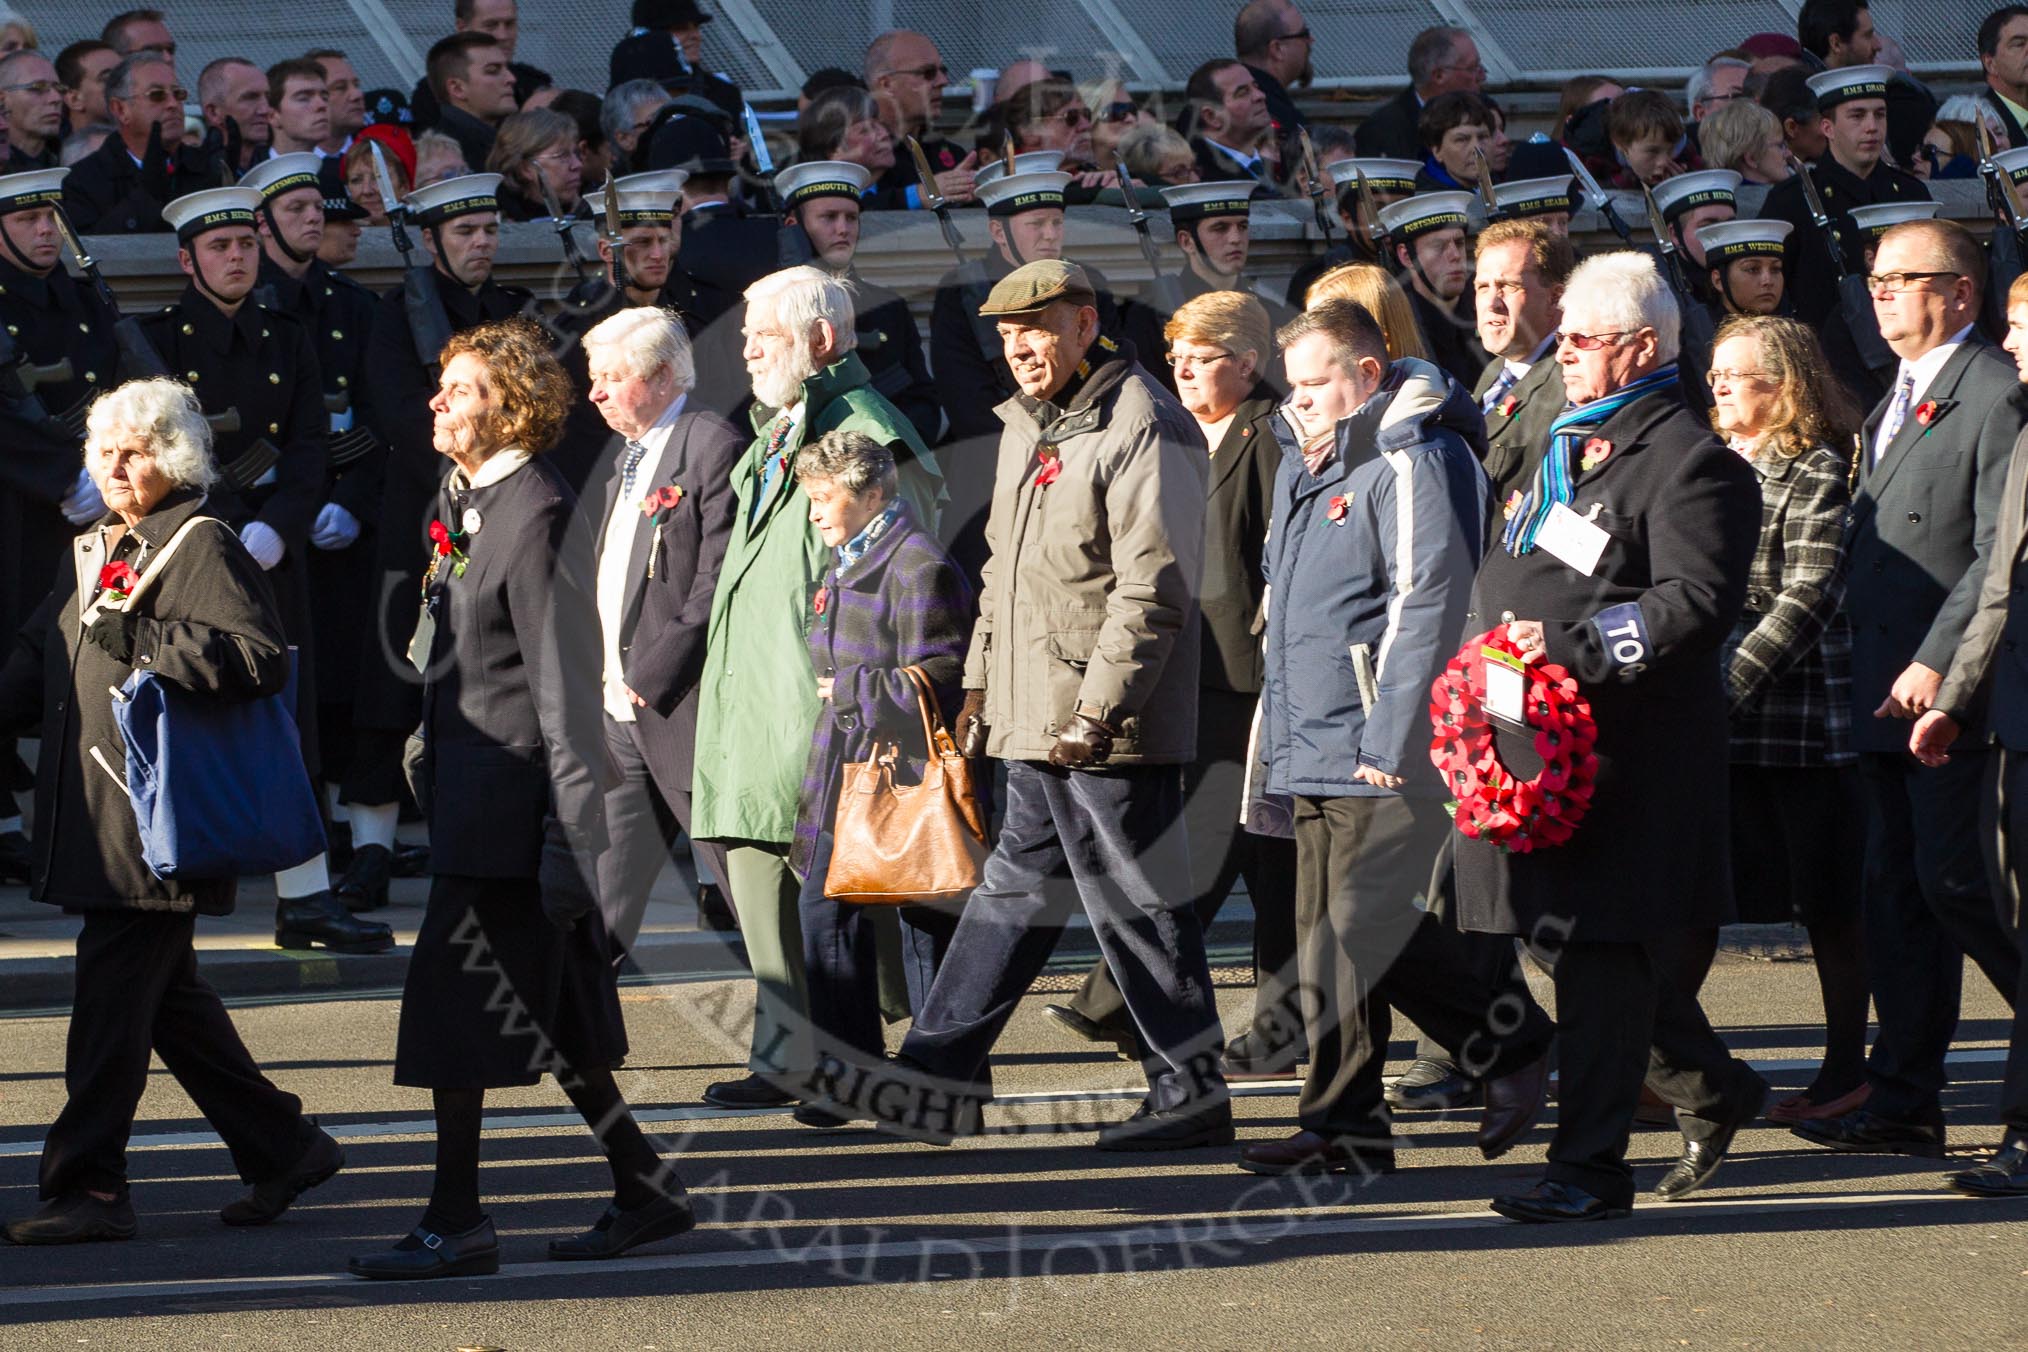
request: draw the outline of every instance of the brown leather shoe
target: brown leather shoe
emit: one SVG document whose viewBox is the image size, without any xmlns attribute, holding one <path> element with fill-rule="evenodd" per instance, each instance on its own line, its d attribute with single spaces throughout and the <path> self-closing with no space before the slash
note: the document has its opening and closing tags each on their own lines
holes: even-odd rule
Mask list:
<svg viewBox="0 0 2028 1352">
<path fill-rule="evenodd" d="M 1549 1058 L 1545 1056 L 1507 1075 L 1484 1083 L 1485 1102 L 1477 1135 L 1477 1144 L 1484 1158 L 1491 1160 L 1505 1153 L 1534 1123 L 1545 1101 L 1549 1078 Z"/>
<path fill-rule="evenodd" d="M 1261 1142 L 1244 1148 L 1238 1167 L 1253 1173 L 1272 1176 L 1294 1174 L 1310 1175 L 1353 1170 L 1370 1175 L 1391 1174 L 1395 1170 L 1393 1140 L 1331 1139 L 1305 1129 L 1281 1141 Z"/>
</svg>

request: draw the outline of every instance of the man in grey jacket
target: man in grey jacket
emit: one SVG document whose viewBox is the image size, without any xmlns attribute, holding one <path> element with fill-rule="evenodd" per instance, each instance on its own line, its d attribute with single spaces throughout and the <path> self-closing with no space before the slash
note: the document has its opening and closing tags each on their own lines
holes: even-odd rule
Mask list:
<svg viewBox="0 0 2028 1352">
<path fill-rule="evenodd" d="M 1133 1118 L 1100 1132 L 1100 1149 L 1155 1150 L 1229 1144 L 1235 1136 L 1218 1058 L 1223 1045 L 1200 926 L 1191 908 L 1180 771 L 1195 754 L 1199 665 L 1198 591 L 1208 459 L 1201 435 L 1186 410 L 1137 364 L 1130 348 L 1099 336 L 1096 292 L 1080 267 L 1051 259 L 1021 266 L 995 285 L 980 313 L 995 322 L 1020 392 L 995 410 L 1003 422 L 979 615 L 964 674 L 967 697 L 956 732 L 968 755 L 988 753 L 1007 762 L 1007 804 L 1002 832 L 927 1000 L 899 1054 L 905 1066 L 942 1080 L 942 1099 L 918 1101 L 904 1125 L 939 1136 L 977 1129 L 977 1106 L 990 1096 L 985 1063 L 995 1040 L 1049 955 L 1066 920 L 1081 904 L 1147 1045 L 1148 1098 Z M 901 1121 L 874 1097 L 876 1117 Z"/>
</svg>

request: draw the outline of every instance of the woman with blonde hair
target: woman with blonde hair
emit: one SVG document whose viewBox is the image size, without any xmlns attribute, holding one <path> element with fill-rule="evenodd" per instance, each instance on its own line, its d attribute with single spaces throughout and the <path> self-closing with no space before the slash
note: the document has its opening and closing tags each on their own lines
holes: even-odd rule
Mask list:
<svg viewBox="0 0 2028 1352">
<path fill-rule="evenodd" d="M 1735 99 L 1710 113 L 1698 125 L 1698 146 L 1708 168 L 1737 171 L 1746 183 L 1777 184 L 1792 176 L 1781 121 L 1765 107 L 1751 99 Z"/>
<path fill-rule="evenodd" d="M 1744 611 L 1724 647 L 1724 670 L 1730 698 L 1733 885 L 1745 920 L 1801 920 L 1810 935 L 1825 1012 L 1825 1056 L 1811 1086 L 1769 1109 L 1771 1119 L 1791 1122 L 1838 1116 L 1859 1107 L 1866 1095 L 1865 1050 L 1868 992 L 1863 963 L 1859 901 L 1863 811 L 1853 779 L 1856 757 L 1851 738 L 1850 633 L 1842 609 L 1847 563 L 1844 533 L 1850 499 L 1848 447 L 1858 422 L 1811 329 L 1789 318 L 1741 314 L 1718 329 L 1709 373 L 1715 430 L 1756 469 L 1763 494 L 1762 524 Z M 1711 953 L 1709 946 L 1688 957 L 1679 977 L 1700 982 Z M 1701 937 L 1715 948 L 1715 931 Z"/>
<path fill-rule="evenodd" d="M 1385 338 L 1390 362 L 1404 358 L 1430 359 L 1407 297 L 1392 275 L 1376 264 L 1352 261 L 1322 274 L 1311 286 L 1304 299 L 1305 310 L 1313 309 L 1321 302 L 1332 299 L 1349 300 L 1366 310 L 1378 323 Z"/>
<path fill-rule="evenodd" d="M 504 221 L 526 221 L 551 218 L 543 190 L 544 180 L 564 217 L 583 216 L 579 192 L 584 147 L 576 120 L 550 107 L 513 113 L 501 122 L 484 170 L 506 175 L 497 195 Z"/>
</svg>

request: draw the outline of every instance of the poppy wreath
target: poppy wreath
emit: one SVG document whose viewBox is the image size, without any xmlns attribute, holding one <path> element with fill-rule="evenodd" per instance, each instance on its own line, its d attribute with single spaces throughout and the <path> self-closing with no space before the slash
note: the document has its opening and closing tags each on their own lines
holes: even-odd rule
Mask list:
<svg viewBox="0 0 2028 1352">
<path fill-rule="evenodd" d="M 1567 670 L 1545 662 L 1524 665 L 1524 715 L 1535 733 L 1534 748 L 1544 761 L 1541 771 L 1531 779 L 1516 778 L 1500 761 L 1485 706 L 1485 648 L 1519 657 L 1520 651 L 1503 625 L 1466 641 L 1432 686 L 1432 760 L 1456 801 L 1450 805 L 1458 833 L 1516 854 L 1565 844 L 1588 812 L 1597 774 L 1596 726 L 1590 705 Z"/>
</svg>

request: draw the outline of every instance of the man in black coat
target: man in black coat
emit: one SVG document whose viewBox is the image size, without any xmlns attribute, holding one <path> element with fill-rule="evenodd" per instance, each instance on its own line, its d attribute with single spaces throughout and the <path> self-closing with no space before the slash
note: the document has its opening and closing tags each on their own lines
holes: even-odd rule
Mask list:
<svg viewBox="0 0 2028 1352">
<path fill-rule="evenodd" d="M 508 51 L 488 33 L 459 32 L 436 43 L 427 54 L 427 76 L 411 98 L 416 128 L 438 130 L 458 141 L 467 165 L 480 170 L 486 163 L 500 123 L 521 106 Z M 436 105 L 427 118 L 423 107 L 417 105 L 427 97 Z"/>
<path fill-rule="evenodd" d="M 1291 84 L 1307 85 L 1314 76 L 1313 57 L 1315 38 L 1292 0 L 1250 0 L 1234 18 L 1234 54 L 1241 60 L 1264 97 L 1274 136 L 1282 149 L 1282 163 L 1294 165 L 1300 152 L 1299 132 L 1307 125 L 1286 87 Z"/>
<path fill-rule="evenodd" d="M 524 105 L 536 91 L 555 85 L 550 73 L 514 58 L 518 40 L 518 8 L 516 0 L 454 0 L 454 39 L 486 38 L 498 46 L 506 75 L 511 78 L 513 101 L 508 113 Z M 426 69 L 425 78 L 417 83 L 409 99 L 415 126 L 419 131 L 441 126 L 444 102 L 435 76 Z M 473 168 L 483 168 L 484 158 L 468 161 Z M 429 64 L 433 64 L 434 49 Z"/>
<path fill-rule="evenodd" d="M 1977 96 L 1985 109 L 1995 113 L 2005 132 L 2005 148 L 2028 147 L 2028 6 L 2013 4 L 1997 7 L 1981 23 L 1976 40 L 1986 86 Z"/>
<path fill-rule="evenodd" d="M 148 233 L 165 231 L 161 209 L 174 197 L 214 181 L 204 155 L 183 145 L 183 104 L 187 92 L 177 85 L 173 64 L 159 53 L 145 49 L 125 59 L 106 76 L 107 103 L 116 128 L 95 151 L 78 162 L 65 183 L 65 206 L 73 225 L 83 233 Z"/>
<path fill-rule="evenodd" d="M 1682 404 L 1675 364 L 1680 311 L 1651 258 L 1619 250 L 1580 263 L 1564 291 L 1558 356 L 1572 408 L 1557 420 L 1541 473 L 1485 555 L 1466 634 L 1504 625 L 1526 661 L 1564 668 L 1593 709 L 1598 767 L 1589 809 L 1566 842 L 1522 853 L 1461 836 L 1453 842 L 1459 917 L 1464 929 L 1521 937 L 1553 964 L 1560 1051 L 1559 1115 L 1544 1181 L 1525 1194 L 1496 1198 L 1493 1209 L 1521 1222 L 1594 1221 L 1629 1215 L 1635 1189 L 1625 1153 L 1643 1078 L 1677 1110 L 1684 1152 L 1657 1189 L 1664 1201 L 1686 1196 L 1713 1176 L 1739 1127 L 1759 1114 L 1767 1087 L 1745 1062 L 1732 1058 L 1692 996 L 1660 976 L 1649 946 L 1681 930 L 1721 925 L 1733 916 L 1727 830 L 1727 711 L 1719 664 L 1723 642 L 1744 606 L 1760 520 L 1760 493 L 1753 470 Z M 1493 723 L 1493 749 L 1516 775 L 1533 772 L 1532 738 Z"/>
<path fill-rule="evenodd" d="M 668 107 L 648 137 L 646 161 L 651 170 L 681 170 L 683 174 L 677 266 L 688 280 L 701 321 L 713 325 L 739 306 L 745 291 L 752 283 L 783 265 L 778 224 L 749 214 L 732 193 L 738 166 L 731 157 L 729 136 L 721 119 L 685 109 L 696 101 L 679 100 Z"/>
<path fill-rule="evenodd" d="M 614 47 L 609 59 L 609 89 L 631 80 L 650 78 L 676 94 L 696 94 L 713 102 L 731 116 L 739 116 L 744 102 L 738 87 L 703 68 L 702 25 L 715 19 L 694 0 L 635 0 L 631 12 L 632 31 Z"/>
<path fill-rule="evenodd" d="M 1477 336 L 1491 357 L 1471 389 L 1486 422 L 1488 447 L 1483 465 L 1493 485 L 1495 504 L 1505 505 L 1529 488 L 1548 442 L 1548 428 L 1566 405 L 1561 366 L 1554 360 L 1561 296 L 1576 261 L 1569 243 L 1536 220 L 1504 220 L 1488 226 L 1476 239 L 1474 285 Z"/>
<path fill-rule="evenodd" d="M 1377 229 L 1377 222 L 1367 222 L 1360 200 L 1359 183 L 1363 177 L 1368 197 L 1376 210 L 1415 194 L 1420 161 L 1377 158 L 1347 158 L 1330 161 L 1323 169 L 1332 182 L 1336 196 L 1336 211 L 1347 238 L 1296 270 L 1285 293 L 1289 309 L 1303 309 L 1311 286 L 1327 272 L 1354 261 L 1391 266 L 1391 261 L 1369 235 L 1369 229 Z"/>
<path fill-rule="evenodd" d="M 1476 339 L 1465 240 L 1471 194 L 1459 190 L 1421 194 L 1381 209 L 1380 224 L 1391 240 L 1393 266 L 1406 292 L 1430 358 L 1463 386 L 1475 384 L 1488 358 Z"/>
<path fill-rule="evenodd" d="M 1197 158 L 1200 179 L 1208 182 L 1244 178 L 1275 191 L 1275 167 L 1262 155 L 1262 145 L 1274 131 L 1264 95 L 1245 64 L 1231 59 L 1215 59 L 1202 64 L 1191 74 L 1185 88 L 1189 120 L 1185 127 Z"/>
<path fill-rule="evenodd" d="M 2011 363 L 1979 336 L 1974 326 L 1984 281 L 1982 252 L 1969 232 L 1952 222 L 1920 221 L 1893 228 L 1880 240 L 1873 270 L 1895 279 L 1874 292 L 1882 334 L 1902 359 L 1891 392 L 1866 422 L 1848 539 L 1850 570 L 1845 604 L 1853 629 L 1853 727 L 1868 804 L 1868 847 L 1863 913 L 1878 1031 L 1869 1059 L 1867 1104 L 1845 1117 L 1796 1125 L 1794 1134 L 1831 1149 L 1943 1156 L 1945 1059 L 1958 1018 L 1963 957 L 1970 956 L 2010 1000 L 2017 989 L 2021 960 L 1992 907 L 1976 821 L 1990 765 L 1982 748 L 1965 746 L 1939 769 L 1918 770 L 1907 755 L 1907 723 L 1935 706 L 1942 680 L 1977 605 L 2014 444 L 2028 416 L 2028 402 Z"/>
<path fill-rule="evenodd" d="M 1357 126 L 1355 142 L 1359 155 L 1421 161 L 1426 150 L 1419 128 L 1422 106 L 1440 94 L 1456 91 L 1481 92 L 1487 75 L 1473 37 L 1464 29 L 1439 26 L 1420 31 L 1410 43 L 1407 64 L 1412 85 L 1371 113 Z"/>
<path fill-rule="evenodd" d="M 667 310 L 627 309 L 602 322 L 585 336 L 593 403 L 615 436 L 581 498 L 583 525 L 594 534 L 596 602 L 602 635 L 604 730 L 609 762 L 616 773 L 605 792 L 609 847 L 599 862 L 599 894 L 608 929 L 622 948 L 632 949 L 652 885 L 678 828 L 690 835 L 697 696 L 712 596 L 732 525 L 731 470 L 749 443 L 722 418 L 689 402 L 695 376 L 688 336 Z M 728 877 L 723 844 L 693 841 L 691 847 L 718 880 Z"/>
<path fill-rule="evenodd" d="M 950 76 L 932 39 L 910 30 L 891 30 L 875 37 L 865 52 L 863 71 L 867 87 L 878 100 L 881 118 L 894 138 L 894 162 L 877 183 L 879 201 L 897 200 L 912 209 L 922 208 L 918 167 L 901 140 L 913 135 L 923 147 L 939 193 L 954 206 L 975 202 L 974 178 L 978 155 L 933 134 L 941 116 L 944 89 Z"/>
</svg>

